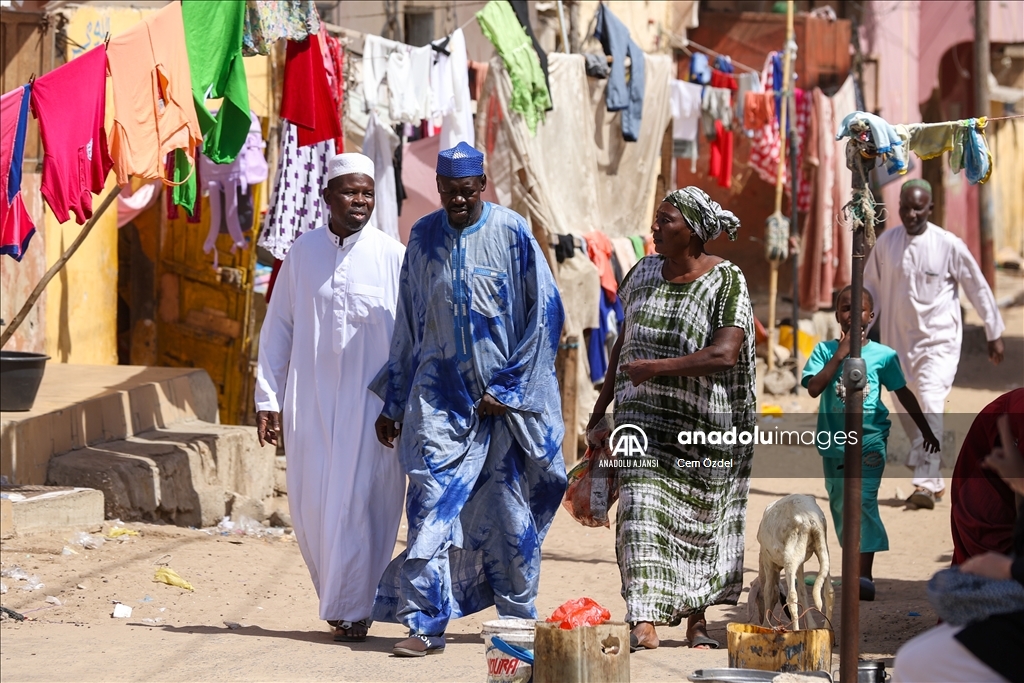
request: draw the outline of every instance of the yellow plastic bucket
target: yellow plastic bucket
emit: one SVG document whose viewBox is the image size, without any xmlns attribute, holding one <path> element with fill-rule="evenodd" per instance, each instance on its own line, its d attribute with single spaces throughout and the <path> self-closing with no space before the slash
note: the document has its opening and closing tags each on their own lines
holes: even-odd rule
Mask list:
<svg viewBox="0 0 1024 683">
<path fill-rule="evenodd" d="M 798 348 L 801 355 L 804 359 L 809 358 L 815 346 L 819 340 L 816 336 L 800 331 L 798 334 Z M 788 325 L 783 325 L 778 328 L 778 344 L 787 349 L 792 349 L 793 346 L 792 327 Z"/>
<path fill-rule="evenodd" d="M 778 631 L 751 624 L 729 622 L 727 626 L 729 667 L 780 672 L 832 671 L 832 649 L 834 645 L 834 633 L 829 629 L 810 629 L 794 631 Z"/>
</svg>

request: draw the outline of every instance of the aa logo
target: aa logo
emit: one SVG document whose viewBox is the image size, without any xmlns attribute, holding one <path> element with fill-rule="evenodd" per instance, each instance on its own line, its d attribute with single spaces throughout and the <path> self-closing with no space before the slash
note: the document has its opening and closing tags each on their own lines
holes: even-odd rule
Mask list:
<svg viewBox="0 0 1024 683">
<path fill-rule="evenodd" d="M 624 424 L 615 428 L 610 435 L 610 443 L 613 447 L 612 457 L 645 457 L 648 449 L 648 440 L 644 431 L 639 426 Z"/>
</svg>

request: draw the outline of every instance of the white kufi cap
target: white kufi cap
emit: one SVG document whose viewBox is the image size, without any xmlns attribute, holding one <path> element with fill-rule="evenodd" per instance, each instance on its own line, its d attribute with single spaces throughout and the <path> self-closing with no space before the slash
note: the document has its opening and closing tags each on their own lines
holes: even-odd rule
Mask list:
<svg viewBox="0 0 1024 683">
<path fill-rule="evenodd" d="M 360 153 L 340 153 L 331 158 L 328 164 L 328 170 L 327 181 L 344 175 L 360 173 L 367 175 L 371 178 L 374 178 L 375 172 L 374 162 L 368 157 Z"/>
</svg>

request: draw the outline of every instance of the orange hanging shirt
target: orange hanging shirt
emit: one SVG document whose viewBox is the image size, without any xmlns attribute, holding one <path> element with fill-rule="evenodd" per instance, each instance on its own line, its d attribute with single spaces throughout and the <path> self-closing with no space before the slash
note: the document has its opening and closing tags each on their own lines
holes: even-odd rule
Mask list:
<svg viewBox="0 0 1024 683">
<path fill-rule="evenodd" d="M 192 91 L 192 85 L 180 2 L 171 2 L 122 34 L 111 39 L 107 48 L 108 68 L 111 78 L 115 113 L 110 149 L 118 184 L 127 185 L 130 176 L 167 181 L 162 163 L 168 153 L 176 149 L 184 149 L 191 163 L 195 164 L 195 152 L 202 139 Z"/>
</svg>

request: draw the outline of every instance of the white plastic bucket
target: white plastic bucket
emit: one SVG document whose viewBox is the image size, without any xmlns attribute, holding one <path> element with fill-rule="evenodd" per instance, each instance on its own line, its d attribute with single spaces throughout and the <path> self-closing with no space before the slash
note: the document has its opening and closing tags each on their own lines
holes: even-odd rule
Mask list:
<svg viewBox="0 0 1024 683">
<path fill-rule="evenodd" d="M 515 619 L 499 619 L 483 623 L 481 634 L 485 644 L 488 674 L 486 683 L 528 683 L 532 676 L 532 666 L 504 653 L 492 644 L 491 637 L 497 636 L 508 643 L 532 651 L 534 646 L 535 622 L 531 620 Z"/>
</svg>

